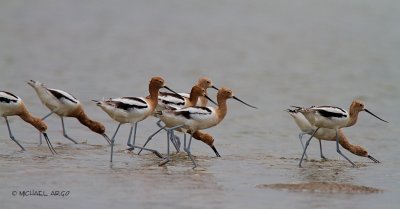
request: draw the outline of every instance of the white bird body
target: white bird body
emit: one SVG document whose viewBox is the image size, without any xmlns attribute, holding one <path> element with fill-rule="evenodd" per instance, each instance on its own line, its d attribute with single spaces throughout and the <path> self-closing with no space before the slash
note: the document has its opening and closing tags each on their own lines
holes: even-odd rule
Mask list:
<svg viewBox="0 0 400 209">
<path fill-rule="evenodd" d="M 293 118 L 295 122 L 302 132 L 303 133 L 310 134 L 310 135 L 314 133 L 314 132 L 317 128 L 316 126 L 312 125 L 302 113 L 295 110 L 289 110 L 288 112 Z M 314 137 L 318 139 L 324 140 L 333 141 L 336 139 L 336 130 L 334 129 L 325 128 L 321 128 L 315 133 Z"/>
<path fill-rule="evenodd" d="M 4 91 L 0 91 L 0 116 L 10 116 L 19 114 L 21 110 L 21 106 L 23 105 L 22 99 L 19 97 L 9 92 Z"/>
<path fill-rule="evenodd" d="M 133 125 L 134 123 L 142 121 L 146 118 L 153 112 L 154 108 L 150 101 L 143 97 L 123 97 L 119 98 L 110 99 L 105 101 L 99 101 L 98 105 L 113 119 L 122 124 L 126 123 L 130 123 Z"/>
<path fill-rule="evenodd" d="M 339 148 L 339 141 L 340 129 L 346 127 L 352 126 L 357 123 L 358 116 L 359 112 L 364 111 L 385 122 L 388 122 L 375 115 L 371 112 L 365 108 L 364 103 L 360 101 L 354 100 L 351 104 L 348 112 L 342 108 L 330 106 L 324 106 L 305 108 L 297 107 L 296 111 L 301 112 L 311 125 L 316 127 L 316 128 L 311 137 L 306 143 L 302 156 L 299 163 L 299 167 L 301 167 L 301 164 L 306 153 L 307 148 L 312 137 L 316 135 L 320 129 L 325 128 L 331 129 L 335 131 L 336 146 L 337 152 L 341 155 L 354 166 L 356 165 L 342 153 Z M 330 131 L 323 130 L 322 134 L 323 133 L 327 134 L 331 134 Z M 321 154 L 322 157 L 322 151 Z"/>
<path fill-rule="evenodd" d="M 73 96 L 73 95 L 62 90 L 56 89 L 48 88 L 43 84 L 37 81 L 31 80 L 27 82 L 36 92 L 39 98 L 44 105 L 51 111 L 48 115 L 43 118 L 43 120 L 54 113 L 58 115 L 61 119 L 63 131 L 63 135 L 68 139 L 77 144 L 77 142 L 66 134 L 63 117 L 72 117 L 76 118 L 79 122 L 87 127 L 94 132 L 101 134 L 105 138 L 108 143 L 110 143 L 110 141 L 105 133 L 105 127 L 100 123 L 96 121 L 90 119 L 86 114 L 80 101 Z"/>
<path fill-rule="evenodd" d="M 58 115 L 64 117 L 68 117 L 73 113 L 79 108 L 81 107 L 81 102 L 72 95 L 71 94 L 61 90 L 57 89 L 46 88 L 42 83 L 35 81 L 31 81 L 27 83 L 32 86 L 36 92 L 42 103 L 53 112 Z"/>
<path fill-rule="evenodd" d="M 193 131 L 206 129 L 212 127 L 216 125 L 221 121 L 222 121 L 223 117 L 217 117 L 217 108 L 211 107 L 202 107 L 196 106 L 194 107 L 190 107 L 174 110 L 166 110 L 161 112 L 163 113 L 159 116 L 161 120 L 168 122 L 168 127 L 173 127 L 181 125 L 185 125 L 183 127 L 184 129 L 193 130 Z"/>
<path fill-rule="evenodd" d="M 122 97 L 108 100 L 104 101 L 100 101 L 92 100 L 113 119 L 120 123 L 119 124 L 111 140 L 111 156 L 110 160 L 112 163 L 113 157 L 113 149 L 116 135 L 121 125 L 125 123 L 130 123 L 131 125 L 130 133 L 128 138 L 127 145 L 131 147 L 127 150 L 132 150 L 135 148 L 139 148 L 154 152 L 157 156 L 162 157 L 157 151 L 141 147 L 136 146 L 135 144 L 137 125 L 137 123 L 145 119 L 154 112 L 157 105 L 159 92 L 160 88 L 165 88 L 173 92 L 175 92 L 164 85 L 164 80 L 160 77 L 154 77 L 150 80 L 149 87 L 149 91 L 150 95 L 146 97 Z M 135 128 L 133 139 L 133 144 L 131 144 L 131 139 L 133 128 L 134 126 Z"/>
<path fill-rule="evenodd" d="M 18 116 L 26 122 L 30 124 L 36 128 L 45 138 L 49 148 L 52 153 L 56 153 L 46 133 L 47 128 L 47 124 L 42 121 L 41 119 L 34 116 L 29 112 L 21 98 L 9 92 L 4 91 L 0 91 L 0 116 L 5 118 L 11 140 L 15 142 L 22 150 L 25 150 L 21 144 L 16 140 L 12 133 L 7 117 L 10 116 Z"/>
<path fill-rule="evenodd" d="M 318 107 L 314 107 L 308 108 L 303 111 L 302 112 L 306 119 L 313 125 L 322 128 L 326 128 L 335 129 L 339 128 L 346 127 L 350 120 L 349 113 L 345 110 L 341 108 L 329 106 L 320 106 Z"/>
</svg>

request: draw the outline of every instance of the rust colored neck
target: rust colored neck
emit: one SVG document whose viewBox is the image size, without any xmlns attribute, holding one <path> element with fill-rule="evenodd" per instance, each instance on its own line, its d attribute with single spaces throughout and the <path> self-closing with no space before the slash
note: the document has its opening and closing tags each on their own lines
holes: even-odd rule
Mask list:
<svg viewBox="0 0 400 209">
<path fill-rule="evenodd" d="M 80 105 L 71 115 L 72 117 L 76 117 L 79 122 L 87 127 L 94 132 L 98 133 L 99 134 L 104 134 L 105 130 L 105 126 L 100 123 L 96 121 L 91 120 L 85 113 L 82 107 Z"/>
<path fill-rule="evenodd" d="M 218 104 L 217 113 L 219 121 L 222 121 L 225 116 L 226 116 L 227 112 L 227 99 L 229 99 L 220 95 L 217 95 L 217 100 Z"/>
<path fill-rule="evenodd" d="M 159 90 L 161 87 L 150 82 L 149 87 L 149 94 L 150 92 L 149 96 L 146 97 L 148 100 L 150 104 L 151 111 L 152 113 L 157 105 L 158 101 Z"/>
<path fill-rule="evenodd" d="M 25 106 L 23 102 L 22 104 L 21 111 L 19 114 L 20 118 L 24 120 L 26 122 L 30 124 L 35 127 L 38 131 L 43 132 L 45 132 L 47 129 L 47 125 L 39 118 L 30 114 L 26 107 Z"/>
<path fill-rule="evenodd" d="M 191 106 L 191 107 L 196 105 L 197 102 L 199 97 L 201 96 L 199 95 L 192 89 L 190 94 L 189 101 L 190 104 L 188 105 Z"/>
<path fill-rule="evenodd" d="M 337 134 L 339 134 L 339 142 L 342 147 L 354 154 L 359 156 L 364 157 L 368 156 L 368 154 L 367 150 L 366 150 L 360 146 L 356 145 L 352 145 L 348 140 L 346 136 L 345 136 L 341 130 L 338 131 L 341 131 Z"/>
<path fill-rule="evenodd" d="M 352 126 L 357 123 L 359 111 L 354 109 L 355 108 L 350 107 L 349 114 L 349 121 L 347 125 L 347 127 L 348 127 Z"/>
<path fill-rule="evenodd" d="M 193 138 L 194 138 L 201 141 L 210 146 L 213 146 L 214 138 L 209 135 L 200 131 L 195 131 L 193 134 Z M 186 131 L 190 134 L 191 132 L 190 130 Z"/>
</svg>

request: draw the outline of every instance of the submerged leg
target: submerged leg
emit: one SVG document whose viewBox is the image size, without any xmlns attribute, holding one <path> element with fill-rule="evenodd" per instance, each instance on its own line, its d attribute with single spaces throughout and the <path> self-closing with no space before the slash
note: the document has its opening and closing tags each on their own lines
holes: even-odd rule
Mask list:
<svg viewBox="0 0 400 209">
<path fill-rule="evenodd" d="M 299 163 L 299 167 L 302 167 L 301 164 L 304 158 L 306 151 L 307 147 L 308 147 L 311 140 L 314 136 L 315 134 L 319 129 L 318 127 L 307 141 L 303 152 L 303 153 Z"/>
<path fill-rule="evenodd" d="M 336 130 L 336 148 L 338 153 L 342 156 L 349 162 L 351 163 L 354 168 L 355 166 L 355 164 L 340 151 L 339 146 L 339 139 L 337 131 L 338 132 L 337 128 Z"/>
<path fill-rule="evenodd" d="M 9 123 L 7 117 L 4 116 L 7 126 L 9 134 L 9 136 L 13 142 L 14 141 L 22 150 L 23 151 L 25 151 L 24 147 L 18 142 L 12 134 Z"/>
<path fill-rule="evenodd" d="M 113 160 L 113 149 L 115 141 L 115 137 L 121 125 L 121 123 L 118 124 L 120 125 L 118 125 L 116 130 L 114 134 L 113 135 L 112 139 L 111 140 L 111 155 L 110 162 L 114 161 Z"/>
<path fill-rule="evenodd" d="M 63 136 L 71 141 L 76 144 L 78 144 L 75 140 L 69 137 L 66 133 L 64 123 L 63 117 L 60 117 L 61 119 L 63 131 Z"/>
</svg>

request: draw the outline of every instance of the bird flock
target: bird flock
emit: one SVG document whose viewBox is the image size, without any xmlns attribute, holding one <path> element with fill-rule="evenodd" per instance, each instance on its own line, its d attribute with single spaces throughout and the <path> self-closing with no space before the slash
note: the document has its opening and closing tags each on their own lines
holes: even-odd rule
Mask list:
<svg viewBox="0 0 400 209">
<path fill-rule="evenodd" d="M 22 99 L 14 94 L 7 91 L 0 91 L 0 115 L 5 119 L 10 139 L 14 142 L 24 151 L 25 149 L 13 135 L 7 116 L 17 116 L 33 126 L 39 131 L 39 141 L 41 145 L 43 136 L 52 154 L 57 154 L 46 132 L 48 127 L 44 120 L 54 114 L 60 117 L 64 137 L 77 145 L 77 140 L 67 135 L 64 123 L 64 117 L 73 117 L 92 131 L 101 135 L 111 147 L 110 162 L 113 161 L 114 144 L 121 124 L 130 124 L 130 130 L 127 142 L 128 150 L 138 149 L 138 156 L 143 150 L 151 152 L 163 160 L 159 162 L 160 167 L 170 161 L 170 143 L 179 153 L 181 145 L 180 137 L 175 134 L 183 133 L 183 149 L 193 164 L 193 168 L 198 166 L 191 153 L 192 138 L 202 141 L 211 147 L 217 157 L 221 157 L 214 145 L 214 138 L 203 130 L 216 126 L 223 120 L 228 111 L 227 100 L 233 99 L 251 108 L 257 108 L 236 97 L 230 89 L 225 87 L 217 88 L 209 78 L 204 77 L 199 79 L 189 93 L 177 93 L 166 85 L 164 79 L 160 77 L 152 77 L 149 83 L 149 96 L 135 97 L 129 96 L 92 101 L 111 118 L 119 124 L 110 139 L 107 134 L 105 126 L 100 122 L 90 119 L 79 100 L 71 94 L 62 90 L 49 88 L 42 83 L 32 80 L 26 82 L 33 88 L 43 105 L 50 109 L 50 113 L 41 118 L 33 115 L 29 112 Z M 312 137 L 319 140 L 321 158 L 326 159 L 323 154 L 321 140 L 336 141 L 336 151 L 355 167 L 353 162 L 341 152 L 339 144 L 352 153 L 362 157 L 366 157 L 377 163 L 380 163 L 359 145 L 351 145 L 341 129 L 352 126 L 357 122 L 359 112 L 364 111 L 383 121 L 387 122 L 366 109 L 362 101 L 354 100 L 348 111 L 338 107 L 328 106 L 318 106 L 304 107 L 294 106 L 286 111 L 290 114 L 301 131 L 299 135 L 303 153 L 299 163 L 300 168 L 304 159 L 308 157 L 306 152 Z M 137 145 L 136 138 L 138 123 L 144 120 L 150 116 L 158 118 L 156 125 L 160 128 L 150 135 L 142 146 Z M 157 150 L 146 147 L 155 135 L 166 131 L 166 154 L 162 154 Z M 209 97 L 206 91 L 210 88 L 217 90 L 216 102 Z M 311 135 L 304 146 L 302 138 L 305 134 Z M 214 106 L 207 106 L 210 101 Z M 159 91 L 165 88 L 168 92 Z"/>
</svg>

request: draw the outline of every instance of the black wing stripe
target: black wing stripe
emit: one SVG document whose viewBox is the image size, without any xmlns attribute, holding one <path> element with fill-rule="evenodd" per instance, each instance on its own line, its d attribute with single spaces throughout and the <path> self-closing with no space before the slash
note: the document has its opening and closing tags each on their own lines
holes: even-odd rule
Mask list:
<svg viewBox="0 0 400 209">
<path fill-rule="evenodd" d="M 321 116 L 329 118 L 335 117 L 336 118 L 348 117 L 346 116 L 348 115 L 344 114 L 331 112 L 324 110 L 318 110 L 318 112 Z"/>
<path fill-rule="evenodd" d="M 14 98 L 15 98 L 15 100 L 3 97 L 0 97 L 0 102 L 10 103 L 12 102 L 16 103 L 18 101 L 18 97 L 13 94 L 9 92 L 4 91 L 0 91 L 2 92 Z"/>
<path fill-rule="evenodd" d="M 196 108 L 197 108 L 207 111 L 207 113 L 201 112 L 190 112 L 189 110 L 187 111 L 182 111 L 176 112 L 176 114 L 184 116 L 186 119 L 190 119 L 191 117 L 191 115 L 196 115 L 194 114 L 201 115 L 207 115 L 212 113 L 212 112 L 209 108 L 205 107 L 196 106 Z"/>
<path fill-rule="evenodd" d="M 127 110 L 134 108 L 135 109 L 143 109 L 149 107 L 146 105 L 142 106 L 129 104 L 122 102 L 116 101 L 112 102 L 114 103 L 116 108 Z"/>
<path fill-rule="evenodd" d="M 143 104 L 148 104 L 146 102 L 139 98 L 135 97 L 122 97 L 122 99 L 127 99 L 136 101 Z"/>
<path fill-rule="evenodd" d="M 52 89 L 48 89 L 49 92 L 58 99 L 61 100 L 59 99 L 64 98 L 74 103 L 78 103 L 77 102 L 73 100 L 68 97 L 67 97 L 59 92 Z"/>
</svg>

